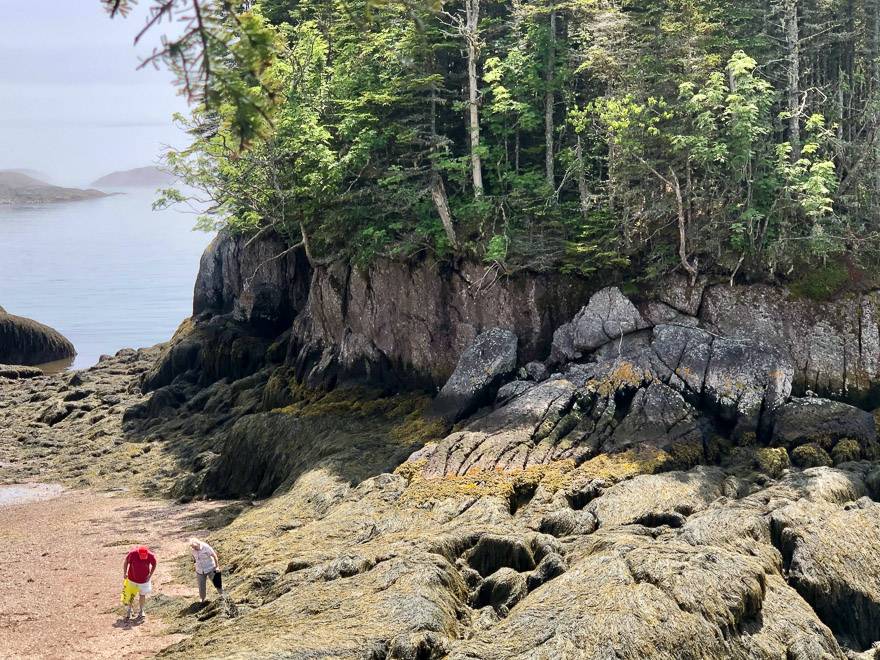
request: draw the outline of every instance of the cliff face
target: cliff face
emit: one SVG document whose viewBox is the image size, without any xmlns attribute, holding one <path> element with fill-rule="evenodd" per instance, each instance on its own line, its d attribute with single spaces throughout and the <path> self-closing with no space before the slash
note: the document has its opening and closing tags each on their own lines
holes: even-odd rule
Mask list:
<svg viewBox="0 0 880 660">
<path fill-rule="evenodd" d="M 507 278 L 476 263 L 439 264 L 429 261 L 409 265 L 382 259 L 365 272 L 342 262 L 311 269 L 302 251 L 285 252 L 284 244 L 274 236 L 252 241 L 220 234 L 205 253 L 194 292 L 194 316 L 204 322 L 221 315 L 245 326 L 244 333 L 272 340 L 284 332 L 285 360 L 296 369 L 298 378 L 312 387 L 330 387 L 343 380 L 385 385 L 417 385 L 437 389 L 451 374 L 458 358 L 480 332 L 495 326 L 512 330 L 519 339 L 519 363 L 561 357 L 550 352 L 552 334 L 582 308 L 597 287 L 586 280 L 523 273 Z M 688 285 L 683 278 L 672 278 L 656 289 L 641 292 L 635 297 L 647 323 L 638 331 L 682 316 L 723 337 L 761 341 L 779 349 L 792 360 L 794 389 L 872 402 L 880 379 L 880 291 L 850 296 L 828 303 L 797 299 L 786 288 L 765 286 Z"/>
<path fill-rule="evenodd" d="M 287 252 L 279 239 L 272 237 L 251 242 L 221 233 L 204 253 L 194 293 L 195 338 L 189 334 L 169 349 L 167 361 L 178 365 L 160 365 L 154 378 L 148 378 L 148 387 L 164 386 L 183 372 L 202 364 L 213 350 L 226 351 L 216 340 L 241 343 L 247 333 L 270 340 L 282 335 L 284 360 L 309 387 L 330 387 L 342 382 L 398 387 L 404 384 L 437 389 L 450 376 L 460 355 L 481 331 L 500 325 L 512 329 L 518 338 L 521 361 L 540 359 L 548 353 L 553 331 L 580 307 L 589 290 L 588 283 L 525 273 L 505 279 L 479 265 L 466 263 L 450 266 L 427 261 L 412 265 L 382 260 L 365 272 L 342 262 L 311 269 L 302 251 Z M 214 330 L 221 316 L 239 329 L 220 338 Z M 222 370 L 210 374 L 222 378 Z"/>
<path fill-rule="evenodd" d="M 71 342 L 54 329 L 30 319 L 9 314 L 0 307 L 0 364 L 29 365 L 42 364 L 75 356 L 76 352 Z"/>
</svg>

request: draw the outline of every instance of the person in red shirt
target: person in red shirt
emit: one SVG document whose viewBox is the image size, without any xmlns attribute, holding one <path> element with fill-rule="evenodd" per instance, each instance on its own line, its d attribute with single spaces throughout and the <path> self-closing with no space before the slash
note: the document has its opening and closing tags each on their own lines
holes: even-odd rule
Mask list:
<svg viewBox="0 0 880 660">
<path fill-rule="evenodd" d="M 146 597 L 152 590 L 151 579 L 157 564 L 156 556 L 145 546 L 139 546 L 128 553 L 124 562 L 124 576 L 139 589 L 139 612 L 136 619 L 142 619 L 144 615 L 144 606 Z M 127 612 L 126 619 L 130 619 L 132 612 L 132 605 L 130 604 Z"/>
</svg>

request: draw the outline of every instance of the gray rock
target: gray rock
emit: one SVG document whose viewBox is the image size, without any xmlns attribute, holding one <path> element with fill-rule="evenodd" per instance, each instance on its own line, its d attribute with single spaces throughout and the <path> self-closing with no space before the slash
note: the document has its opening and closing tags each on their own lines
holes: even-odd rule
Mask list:
<svg viewBox="0 0 880 660">
<path fill-rule="evenodd" d="M 787 356 L 779 350 L 767 344 L 751 341 L 741 341 L 719 338 L 712 342 L 711 359 L 705 374 L 704 394 L 714 401 L 722 418 L 737 422 L 739 434 L 756 431 L 763 425 L 769 425 L 772 414 L 791 395 L 794 371 Z"/>
<path fill-rule="evenodd" d="M 751 340 L 734 340 L 714 336 L 702 329 L 670 325 L 655 327 L 652 349 L 660 362 L 673 372 L 669 382 L 672 387 L 707 398 L 718 415 L 727 422 L 738 423 L 738 433 L 755 432 L 762 423 L 769 426 L 770 414 L 790 396 L 792 387 L 793 369 L 786 355 L 774 346 Z"/>
<path fill-rule="evenodd" d="M 619 340 L 630 333 L 649 328 L 650 324 L 643 318 L 636 307 L 615 287 L 600 290 L 591 298 L 589 304 L 572 320 L 573 332 L 573 344 L 576 351 L 590 352 L 612 341 Z"/>
<path fill-rule="evenodd" d="M 473 345 L 462 354 L 454 372 L 432 404 L 432 413 L 452 423 L 464 417 L 492 400 L 502 380 L 514 372 L 517 362 L 517 337 L 511 331 L 499 328 L 493 328 L 477 337 Z"/>
<path fill-rule="evenodd" d="M 573 323 L 567 323 L 554 330 L 549 361 L 553 365 L 561 365 L 581 358 L 582 354 L 574 347 L 574 327 Z"/>
<path fill-rule="evenodd" d="M 697 424 L 698 413 L 678 392 L 660 382 L 653 382 L 646 388 L 638 389 L 633 400 L 627 415 L 615 430 L 610 440 L 603 445 L 603 450 L 609 452 L 625 449 L 631 446 L 649 444 L 661 449 L 666 449 L 676 442 L 695 443 L 702 447 L 702 433 Z"/>
<path fill-rule="evenodd" d="M 548 378 L 550 374 L 546 366 L 540 362 L 533 361 L 526 364 L 524 368 L 529 379 L 538 383 L 542 382 Z"/>
<path fill-rule="evenodd" d="M 706 280 L 701 278 L 692 286 L 689 278 L 683 275 L 669 275 L 656 290 L 657 298 L 663 303 L 683 314 L 693 317 L 698 316 L 706 287 Z"/>
<path fill-rule="evenodd" d="M 496 403 L 501 404 L 505 403 L 527 392 L 536 386 L 535 382 L 518 380 L 504 385 L 499 389 L 496 398 Z"/>
<path fill-rule="evenodd" d="M 790 449 L 800 445 L 815 442 L 820 444 L 826 451 L 830 451 L 839 439 L 849 438 L 857 440 L 863 447 L 877 440 L 877 433 L 874 419 L 871 414 L 849 405 L 839 402 L 818 398 L 795 398 L 781 406 L 775 413 L 773 429 L 773 442 Z"/>
<path fill-rule="evenodd" d="M 662 302 L 650 301 L 640 308 L 643 318 L 653 326 L 668 324 L 672 323 L 682 316 L 681 312 Z"/>
<path fill-rule="evenodd" d="M 827 303 L 792 297 L 786 289 L 753 285 L 749 286 L 713 286 L 706 290 L 700 318 L 718 333 L 729 337 L 756 340 L 776 346 L 785 352 L 794 367 L 794 379 L 797 386 L 824 394 L 866 394 L 880 376 L 880 293 L 876 292 L 843 298 Z"/>
</svg>

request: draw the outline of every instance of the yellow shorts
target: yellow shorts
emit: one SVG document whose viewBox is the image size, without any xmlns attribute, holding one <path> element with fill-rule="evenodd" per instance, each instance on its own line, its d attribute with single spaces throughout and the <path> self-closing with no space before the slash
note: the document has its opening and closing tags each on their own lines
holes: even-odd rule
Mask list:
<svg viewBox="0 0 880 660">
<path fill-rule="evenodd" d="M 131 605 L 134 599 L 140 592 L 140 586 L 126 578 L 123 583 L 123 587 L 121 597 L 121 601 L 123 605 Z"/>
</svg>

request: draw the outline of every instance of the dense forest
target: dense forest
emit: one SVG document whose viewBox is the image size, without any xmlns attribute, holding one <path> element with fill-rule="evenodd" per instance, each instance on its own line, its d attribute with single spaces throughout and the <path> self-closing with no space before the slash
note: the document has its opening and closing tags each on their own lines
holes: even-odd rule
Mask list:
<svg viewBox="0 0 880 660">
<path fill-rule="evenodd" d="M 880 245 L 880 0 L 449 0 L 438 5 L 428 0 L 258 0 L 217 12 L 215 33 L 203 45 L 214 59 L 204 56 L 201 103 L 186 123 L 194 138 L 191 148 L 168 155 L 172 166 L 212 201 L 204 223 L 252 233 L 271 226 L 318 261 L 343 255 L 364 264 L 381 255 L 400 257 L 470 255 L 510 271 L 521 268 L 590 274 L 610 271 L 648 279 L 670 271 L 747 279 L 790 279 L 833 266 L 849 275 L 877 263 Z"/>
</svg>

